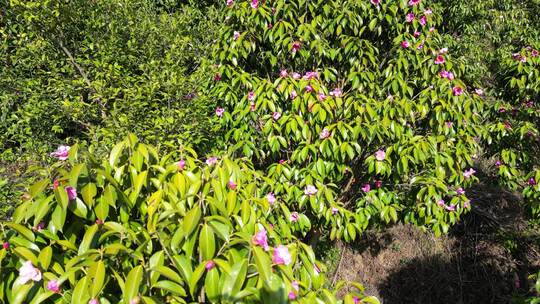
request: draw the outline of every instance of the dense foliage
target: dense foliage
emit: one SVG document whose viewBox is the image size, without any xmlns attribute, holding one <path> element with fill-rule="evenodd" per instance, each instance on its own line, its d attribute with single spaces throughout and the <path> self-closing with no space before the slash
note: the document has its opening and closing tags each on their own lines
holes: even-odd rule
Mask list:
<svg viewBox="0 0 540 304">
<path fill-rule="evenodd" d="M 287 303 L 377 303 L 377 299 L 365 296 L 361 285 L 354 283 L 329 284 L 323 263 L 317 261 L 312 247 L 321 235 L 352 242 L 366 229 L 404 221 L 443 235 L 475 204 L 465 191 L 477 181 L 474 168 L 480 158 L 490 159 L 491 173 L 502 185 L 522 191 L 533 215 L 540 219 L 540 40 L 539 0 L 450 0 L 226 0 L 220 1 L 132 0 L 12 0 L 0 2 L 0 87 L 0 216 L 4 219 L 6 207 L 18 206 L 7 222 L 0 223 L 3 246 L 0 250 L 0 303 Z"/>
<path fill-rule="evenodd" d="M 301 303 L 336 303 L 335 293 L 324 289 L 324 266 L 316 261 L 312 249 L 295 238 L 286 227 L 273 220 L 280 211 L 280 205 L 268 200 L 263 177 L 253 170 L 247 161 L 213 157 L 202 163 L 193 150 L 187 149 L 163 156 L 153 147 L 139 143 L 133 135 L 115 146 L 107 159 L 86 159 L 78 161 L 77 146 L 57 151 L 58 163 L 41 171 L 43 179 L 31 186 L 25 200 L 15 211 L 12 221 L 2 226 L 5 244 L 0 253 L 0 300 L 10 303 L 40 303 L 47 300 L 57 303 L 94 303 L 94 298 L 101 303 L 181 303 L 193 302 L 232 303 L 247 302 L 282 303 L 295 299 Z M 362 287 L 358 285 L 358 291 L 346 297 L 346 303 L 352 303 L 355 297 L 367 303 L 378 302 L 361 294 Z"/>
<path fill-rule="evenodd" d="M 5 67 L 0 70 L 0 82 L 3 89 L 0 95 L 0 152 L 5 160 L 13 158 L 12 153 L 24 152 L 42 155 L 67 139 L 83 139 L 93 142 L 113 144 L 129 132 L 133 132 L 149 141 L 163 145 L 174 145 L 180 140 L 196 145 L 208 143 L 209 120 L 207 115 L 209 102 L 198 96 L 197 85 L 206 73 L 199 66 L 207 54 L 220 17 L 212 6 L 167 5 L 149 1 L 106 0 L 102 1 L 36 1 L 2 1 L 0 5 L 0 56 Z"/>
<path fill-rule="evenodd" d="M 486 158 L 491 158 L 492 167 L 501 184 L 513 189 L 521 189 L 529 204 L 533 216 L 540 216 L 540 189 L 536 182 L 540 179 L 538 171 L 540 160 L 538 155 L 540 134 L 539 111 L 540 84 L 539 80 L 540 70 L 538 51 L 540 47 L 540 35 L 538 13 L 540 9 L 540 1 L 530 0 L 517 2 L 509 0 L 464 1 L 459 0 L 450 2 L 440 1 L 447 21 L 445 27 L 451 36 L 445 36 L 448 42 L 466 68 L 465 79 L 469 84 L 484 88 L 489 105 L 488 129 L 484 137 Z"/>
<path fill-rule="evenodd" d="M 316 225 L 331 228 L 331 235 L 351 240 L 370 225 L 378 225 L 400 220 L 431 228 L 438 234 L 445 232 L 470 205 L 463 190 L 474 180 L 470 167 L 478 147 L 476 137 L 481 136 L 483 101 L 457 79 L 463 68 L 452 64 L 451 56 L 436 29 L 440 18 L 424 1 L 297 1 L 231 1 L 227 22 L 215 55 L 219 62 L 212 93 L 220 103 L 215 113 L 226 133 L 224 144 L 238 154 L 250 157 L 262 168 L 267 168 L 277 187 L 276 194 L 285 199 L 290 208 L 307 215 Z"/>
</svg>

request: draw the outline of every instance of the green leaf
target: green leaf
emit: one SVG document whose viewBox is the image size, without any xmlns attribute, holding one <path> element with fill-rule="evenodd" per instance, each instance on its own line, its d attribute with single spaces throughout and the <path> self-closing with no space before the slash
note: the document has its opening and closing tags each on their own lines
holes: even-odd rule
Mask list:
<svg viewBox="0 0 540 304">
<path fill-rule="evenodd" d="M 171 281 L 164 280 L 156 283 L 153 287 L 156 288 L 163 289 L 167 291 L 178 295 L 182 297 L 188 296 L 184 288 L 180 285 L 176 283 Z"/>
<path fill-rule="evenodd" d="M 125 282 L 125 285 L 123 297 L 124 303 L 129 303 L 133 299 L 138 296 L 141 283 L 142 283 L 144 271 L 143 267 L 140 265 L 130 271 Z"/>
<path fill-rule="evenodd" d="M 230 273 L 225 280 L 223 288 L 223 295 L 228 298 L 234 298 L 237 293 L 239 292 L 243 285 L 246 277 L 247 269 L 247 261 L 248 260 L 244 259 L 233 266 Z"/>
<path fill-rule="evenodd" d="M 124 148 L 126 144 L 125 140 L 116 144 L 111 151 L 109 159 L 109 162 L 110 166 L 114 168 L 118 159 Z"/>
<path fill-rule="evenodd" d="M 29 229 L 19 224 L 13 223 L 6 223 L 6 226 L 13 229 L 13 230 L 17 231 L 17 232 L 28 240 L 32 242 L 36 241 L 35 240 L 35 237 L 32 231 Z"/>
<path fill-rule="evenodd" d="M 71 302 L 73 304 L 87 303 L 89 301 L 90 297 L 88 291 L 88 278 L 86 275 L 85 277 L 78 281 L 77 285 L 76 285 L 72 295 Z"/>
<path fill-rule="evenodd" d="M 272 271 L 270 258 L 268 256 L 260 247 L 253 247 L 253 252 L 255 260 L 255 263 L 260 276 L 265 282 L 269 282 Z"/>
<path fill-rule="evenodd" d="M 38 259 L 39 263 L 43 270 L 47 270 L 50 264 L 52 257 L 53 252 L 51 247 L 50 246 L 46 246 L 48 247 L 43 248 L 40 253 L 38 257 Z"/>
<path fill-rule="evenodd" d="M 96 233 L 100 227 L 96 224 L 87 229 L 85 233 L 82 241 L 79 247 L 78 255 L 82 255 L 83 254 L 90 249 Z"/>
<path fill-rule="evenodd" d="M 96 298 L 100 293 L 103 288 L 104 284 L 106 271 L 104 261 L 100 260 L 97 262 L 95 274 L 93 279 L 92 290 L 92 298 Z"/>
<path fill-rule="evenodd" d="M 186 237 L 190 235 L 197 226 L 201 217 L 201 211 L 199 206 L 197 206 L 193 208 L 195 209 L 190 210 L 186 215 L 183 220 L 183 230 L 185 234 Z"/>
<path fill-rule="evenodd" d="M 203 259 L 205 260 L 209 260 L 213 258 L 215 251 L 215 238 L 214 233 L 212 229 L 209 225 L 205 224 L 202 228 L 200 232 L 199 241 L 199 247 L 201 251 Z"/>
</svg>

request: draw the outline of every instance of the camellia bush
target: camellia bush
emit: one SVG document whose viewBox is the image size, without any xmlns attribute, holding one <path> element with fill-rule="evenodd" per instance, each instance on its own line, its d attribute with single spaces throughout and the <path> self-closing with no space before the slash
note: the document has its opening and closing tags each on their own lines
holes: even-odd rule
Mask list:
<svg viewBox="0 0 540 304">
<path fill-rule="evenodd" d="M 450 2 L 437 0 L 446 18 L 445 27 L 446 34 L 445 39 L 453 50 L 459 62 L 463 62 L 466 68 L 464 75 L 466 83 L 483 88 L 486 100 L 489 106 L 488 127 L 483 145 L 486 160 L 490 160 L 487 173 L 498 176 L 497 181 L 513 190 L 522 190 L 535 218 L 540 212 L 538 202 L 537 173 L 539 161 L 538 156 L 538 105 L 539 91 L 538 42 L 540 22 L 535 14 L 540 8 L 540 3 L 535 0 L 526 0 L 519 3 L 509 0 L 497 0 L 471 1 L 458 0 Z"/>
<path fill-rule="evenodd" d="M 74 303 L 78 304 L 117 303 L 285 303 L 291 301 L 302 303 L 379 303 L 375 298 L 363 296 L 362 285 L 338 283 L 335 291 L 325 290 L 325 267 L 317 261 L 311 248 L 297 239 L 275 219 L 283 217 L 279 204 L 267 192 L 266 178 L 252 168 L 247 160 L 235 161 L 225 157 L 210 156 L 205 163 L 198 160 L 193 150 L 186 149 L 163 156 L 152 146 L 139 143 L 134 135 L 115 145 L 107 159 L 94 159 L 91 153 L 78 153 L 78 146 L 62 146 L 50 156 L 59 159 L 53 166 L 40 169 L 42 179 L 31 186 L 13 215 L 12 220 L 1 224 L 3 247 L 0 251 L 0 303 Z M 344 286 L 350 293 L 338 301 L 335 293 Z"/>
<path fill-rule="evenodd" d="M 505 77 L 507 81 L 504 98 L 495 105 L 492 112 L 493 122 L 490 126 L 490 134 L 489 143 L 494 145 L 491 150 L 495 159 L 494 165 L 502 181 L 512 189 L 519 189 L 523 191 L 524 198 L 529 202 L 532 214 L 536 219 L 540 214 L 540 187 L 538 183 L 540 179 L 540 156 L 538 152 L 540 148 L 540 59 L 538 50 L 540 45 L 526 47 L 519 52 L 508 54 L 504 64 Z"/>
<path fill-rule="evenodd" d="M 228 15 L 215 56 L 216 71 L 209 93 L 217 100 L 216 119 L 220 121 L 224 147 L 236 154 L 251 158 L 257 167 L 268 171 L 276 198 L 284 202 L 291 211 L 308 219 L 314 233 L 324 226 L 330 233 L 330 237 L 351 240 L 368 227 L 403 221 L 431 229 L 437 234 L 445 233 L 471 205 L 464 190 L 474 182 L 473 160 L 483 128 L 483 102 L 475 88 L 468 88 L 458 78 L 465 67 L 453 65 L 451 55 L 437 31 L 440 18 L 425 0 L 308 1 L 304 0 L 248 1 L 228 0 Z M 306 229 L 299 225 L 295 230 Z"/>
</svg>

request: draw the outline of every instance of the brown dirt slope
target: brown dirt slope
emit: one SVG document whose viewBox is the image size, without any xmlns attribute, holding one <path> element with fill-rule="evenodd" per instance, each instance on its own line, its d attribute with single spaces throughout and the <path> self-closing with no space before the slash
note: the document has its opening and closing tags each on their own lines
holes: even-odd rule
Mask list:
<svg viewBox="0 0 540 304">
<path fill-rule="evenodd" d="M 358 242 L 350 246 L 341 246 L 342 262 L 336 275 L 337 279 L 354 280 L 361 282 L 365 285 L 367 294 L 375 295 L 384 303 L 392 304 L 403 303 L 511 303 L 513 298 L 526 295 L 530 289 L 530 283 L 526 277 L 540 267 L 539 240 L 538 228 L 528 229 L 520 198 L 511 193 L 502 191 L 495 187 L 480 186 L 474 189 L 469 189 L 469 196 L 478 198 L 473 202 L 473 211 L 464 217 L 460 224 L 453 228 L 449 235 L 437 238 L 414 227 L 406 225 L 399 225 L 382 232 L 369 232 Z"/>
</svg>

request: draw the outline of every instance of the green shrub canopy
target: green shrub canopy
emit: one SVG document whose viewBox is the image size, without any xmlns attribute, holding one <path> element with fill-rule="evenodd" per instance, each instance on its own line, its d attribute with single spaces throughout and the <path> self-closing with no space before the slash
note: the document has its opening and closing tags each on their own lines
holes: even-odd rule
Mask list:
<svg viewBox="0 0 540 304">
<path fill-rule="evenodd" d="M 477 138 L 481 133 L 483 100 L 457 79 L 462 68 L 452 65 L 451 57 L 436 29 L 440 17 L 423 1 L 277 1 L 229 1 L 227 21 L 215 53 L 217 68 L 210 94 L 219 101 L 216 116 L 221 123 L 224 134 L 223 145 L 237 154 L 251 157 L 258 168 L 264 168 L 273 180 L 276 198 L 287 201 L 288 208 L 308 217 L 312 225 L 330 227 L 332 235 L 350 240 L 369 226 L 404 220 L 414 224 L 431 228 L 437 233 L 445 232 L 471 204 L 463 191 L 475 179 L 470 168 L 478 146 Z"/>
</svg>

